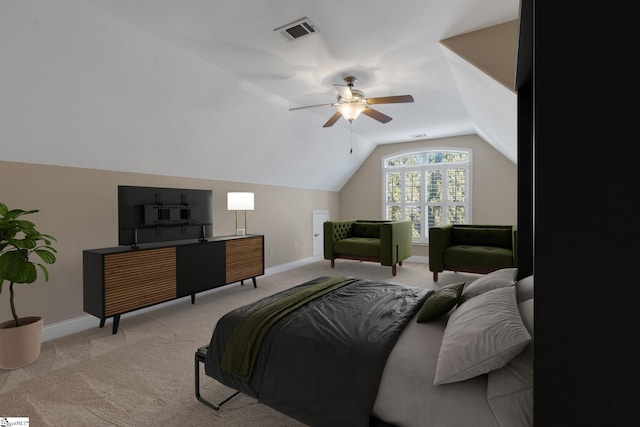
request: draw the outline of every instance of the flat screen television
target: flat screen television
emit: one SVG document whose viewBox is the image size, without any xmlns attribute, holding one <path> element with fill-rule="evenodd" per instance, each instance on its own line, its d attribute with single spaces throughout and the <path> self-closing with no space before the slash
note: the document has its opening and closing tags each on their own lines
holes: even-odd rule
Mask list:
<svg viewBox="0 0 640 427">
<path fill-rule="evenodd" d="M 130 245 L 135 246 L 139 244 L 204 238 L 212 237 L 212 206 L 213 190 L 208 190 L 130 186 L 118 185 L 118 211 L 119 245 Z"/>
</svg>

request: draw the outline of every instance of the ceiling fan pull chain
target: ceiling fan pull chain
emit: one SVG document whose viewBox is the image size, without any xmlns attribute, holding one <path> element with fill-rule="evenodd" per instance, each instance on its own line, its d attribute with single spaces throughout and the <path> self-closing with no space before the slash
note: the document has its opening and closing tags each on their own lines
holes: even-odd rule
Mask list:
<svg viewBox="0 0 640 427">
<path fill-rule="evenodd" d="M 350 153 L 351 155 L 353 151 L 352 142 L 352 134 L 353 136 L 352 129 L 352 121 L 350 121 Z"/>
</svg>

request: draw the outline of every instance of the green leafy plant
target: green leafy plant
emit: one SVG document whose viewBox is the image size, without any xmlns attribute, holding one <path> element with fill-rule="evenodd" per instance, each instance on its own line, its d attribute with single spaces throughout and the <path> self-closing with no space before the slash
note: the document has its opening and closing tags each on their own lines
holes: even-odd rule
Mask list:
<svg viewBox="0 0 640 427">
<path fill-rule="evenodd" d="M 14 302 L 14 283 L 21 283 L 26 284 L 35 282 L 38 277 L 38 268 L 44 275 L 45 281 L 48 281 L 49 275 L 45 264 L 53 264 L 56 260 L 56 250 L 50 245 L 57 240 L 52 236 L 40 233 L 32 222 L 18 218 L 38 212 L 38 210 L 31 210 L 27 211 L 19 209 L 9 210 L 5 204 L 0 203 L 0 294 L 5 280 L 10 282 L 10 302 L 11 310 L 15 323 L 15 327 L 20 327 L 20 320 L 16 312 Z M 30 259 L 34 254 L 43 262 L 35 262 Z"/>
</svg>

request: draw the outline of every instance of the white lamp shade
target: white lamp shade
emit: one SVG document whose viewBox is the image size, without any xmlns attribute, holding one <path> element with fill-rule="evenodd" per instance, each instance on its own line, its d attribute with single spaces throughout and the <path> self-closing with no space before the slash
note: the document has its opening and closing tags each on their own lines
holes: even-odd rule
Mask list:
<svg viewBox="0 0 640 427">
<path fill-rule="evenodd" d="M 250 192 L 227 192 L 227 210 L 254 210 L 254 193 Z"/>
</svg>

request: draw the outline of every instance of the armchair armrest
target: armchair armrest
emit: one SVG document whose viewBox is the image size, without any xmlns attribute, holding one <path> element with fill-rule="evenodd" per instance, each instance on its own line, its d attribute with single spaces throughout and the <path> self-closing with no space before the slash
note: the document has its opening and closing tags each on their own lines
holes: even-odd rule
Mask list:
<svg viewBox="0 0 640 427">
<path fill-rule="evenodd" d="M 382 265 L 392 266 L 412 255 L 412 221 L 395 221 L 395 222 L 380 223 L 380 260 Z"/>
<path fill-rule="evenodd" d="M 352 232 L 352 228 L 355 221 L 353 220 L 342 220 L 340 221 L 327 221 L 323 224 L 324 238 L 324 259 L 329 260 L 334 260 L 336 257 L 333 251 L 334 242 L 345 238 L 351 236 Z"/>
<path fill-rule="evenodd" d="M 449 224 L 444 225 L 429 227 L 429 269 L 433 272 L 440 272 L 444 271 L 444 250 L 451 245 L 452 239 L 452 233 L 453 225 Z"/>
</svg>

